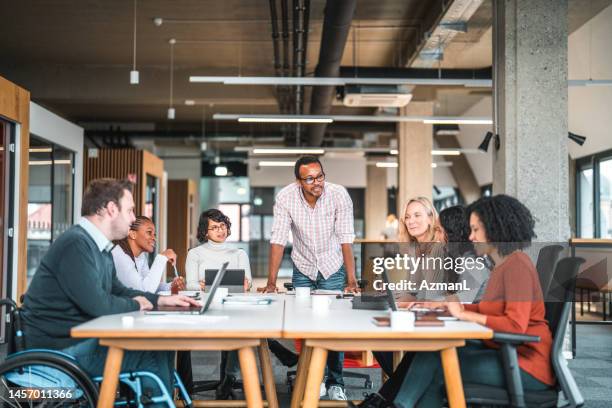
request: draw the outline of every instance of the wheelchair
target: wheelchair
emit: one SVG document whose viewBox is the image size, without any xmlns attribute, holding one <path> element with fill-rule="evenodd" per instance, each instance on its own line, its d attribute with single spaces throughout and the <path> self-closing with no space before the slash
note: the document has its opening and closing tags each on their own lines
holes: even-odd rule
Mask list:
<svg viewBox="0 0 612 408">
<path fill-rule="evenodd" d="M 12 299 L 2 299 L 0 303 L 0 308 L 6 307 L 8 351 L 6 359 L 0 364 L 0 406 L 9 407 L 95 407 L 97 402 L 99 387 L 102 381 L 102 377 L 91 378 L 79 365 L 75 358 L 63 352 L 49 349 L 25 349 L 25 339 L 20 316 L 21 310 Z M 146 371 L 120 373 L 120 391 L 114 405 L 118 407 L 131 407 L 144 408 L 153 404 L 164 404 L 169 407 L 175 407 L 173 399 L 158 376 Z M 193 407 L 192 401 L 177 373 L 174 371 L 174 386 L 184 407 Z M 154 393 L 143 387 L 143 381 L 146 377 L 158 386 Z"/>
</svg>

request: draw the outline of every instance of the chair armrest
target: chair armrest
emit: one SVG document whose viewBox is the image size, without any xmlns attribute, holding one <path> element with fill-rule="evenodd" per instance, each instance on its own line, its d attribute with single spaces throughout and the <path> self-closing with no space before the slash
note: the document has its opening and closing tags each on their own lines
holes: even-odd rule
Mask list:
<svg viewBox="0 0 612 408">
<path fill-rule="evenodd" d="M 518 345 L 525 343 L 534 342 L 540 342 L 540 337 L 536 336 L 520 334 L 500 332 L 494 332 L 492 340 L 499 343 L 503 343 L 507 344 Z"/>
</svg>

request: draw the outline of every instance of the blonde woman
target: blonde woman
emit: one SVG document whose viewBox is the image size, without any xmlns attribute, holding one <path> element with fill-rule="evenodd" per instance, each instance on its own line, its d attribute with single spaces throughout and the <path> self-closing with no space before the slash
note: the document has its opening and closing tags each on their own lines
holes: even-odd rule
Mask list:
<svg viewBox="0 0 612 408">
<path fill-rule="evenodd" d="M 398 240 L 401 242 L 415 242 L 419 243 L 438 242 L 442 240 L 442 236 L 438 221 L 438 214 L 430 200 L 425 197 L 417 197 L 408 201 L 404 207 L 404 211 L 400 215 Z"/>
</svg>

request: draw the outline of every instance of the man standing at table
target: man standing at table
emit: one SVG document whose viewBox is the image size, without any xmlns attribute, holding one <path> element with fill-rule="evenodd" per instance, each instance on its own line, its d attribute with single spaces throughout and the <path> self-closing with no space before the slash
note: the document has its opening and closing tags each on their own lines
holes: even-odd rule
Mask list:
<svg viewBox="0 0 612 408">
<path fill-rule="evenodd" d="M 357 291 L 352 245 L 354 236 L 353 204 L 347 191 L 343 186 L 325 182 L 325 174 L 318 158 L 311 156 L 304 156 L 297 160 L 294 168 L 295 182 L 282 189 L 276 197 L 274 208 L 274 219 L 272 229 L 266 292 L 273 292 L 277 290 L 276 281 L 290 230 L 293 237 L 293 248 L 291 254 L 293 265 L 292 283 L 294 287 L 308 287 L 315 289 Z M 326 385 L 328 397 L 333 400 L 346 400 L 342 375 L 344 353 L 329 351 L 326 368 L 327 376 Z"/>
<path fill-rule="evenodd" d="M 99 346 L 98 339 L 78 339 L 69 337 L 71 328 L 100 316 L 113 314 L 152 309 L 154 304 L 161 306 L 197 306 L 196 302 L 185 296 L 163 296 L 126 288 L 117 278 L 111 251 L 113 245 L 111 241 L 126 238 L 130 225 L 135 221 L 131 182 L 111 179 L 98 179 L 91 182 L 87 188 L 82 201 L 82 217 L 79 223 L 62 234 L 51 246 L 43 258 L 34 276 L 24 299 L 23 310 L 27 348 L 48 348 L 60 350 L 75 357 L 83 369 L 91 376 L 102 376 L 108 347 Z M 159 376 L 171 394 L 174 362 L 174 352 L 162 351 L 127 351 L 123 358 L 122 371 L 149 371 Z M 145 386 L 156 387 L 147 378 Z"/>
</svg>

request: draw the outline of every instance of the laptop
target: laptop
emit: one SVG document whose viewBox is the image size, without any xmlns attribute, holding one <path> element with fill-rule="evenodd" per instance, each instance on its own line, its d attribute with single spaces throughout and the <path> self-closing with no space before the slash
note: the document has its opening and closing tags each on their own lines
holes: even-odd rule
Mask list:
<svg viewBox="0 0 612 408">
<path fill-rule="evenodd" d="M 387 300 L 392 311 L 398 311 L 398 309 L 394 294 L 389 288 L 389 282 L 390 282 L 388 277 L 387 270 L 383 268 L 382 274 L 382 278 L 385 285 L 387 297 Z"/>
<path fill-rule="evenodd" d="M 244 293 L 244 289 L 245 269 L 227 269 L 224 276 L 219 286 L 228 288 L 229 293 Z M 205 269 L 205 292 L 207 292 L 216 278 L 218 271 L 217 269 Z"/>
<path fill-rule="evenodd" d="M 189 314 L 193 315 L 198 314 L 204 314 L 209 308 L 212 303 L 215 293 L 221 282 L 225 274 L 229 262 L 225 262 L 219 270 L 210 288 L 209 294 L 206 300 L 201 307 L 169 307 L 163 306 L 154 308 L 152 311 L 145 311 L 145 314 L 152 315 L 179 314 Z"/>
</svg>

